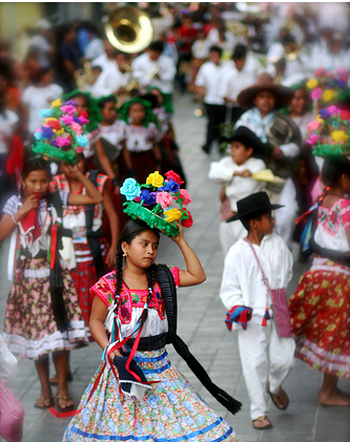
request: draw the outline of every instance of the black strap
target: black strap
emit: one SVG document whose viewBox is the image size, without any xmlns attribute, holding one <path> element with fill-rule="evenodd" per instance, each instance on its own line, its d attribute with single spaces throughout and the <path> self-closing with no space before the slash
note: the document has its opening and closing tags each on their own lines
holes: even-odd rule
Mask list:
<svg viewBox="0 0 350 442">
<path fill-rule="evenodd" d="M 97 278 L 101 277 L 106 273 L 106 269 L 102 255 L 101 245 L 100 240 L 103 236 L 103 232 L 102 228 L 98 229 L 97 231 L 93 231 L 93 223 L 95 204 L 85 205 L 86 231 L 86 235 L 89 245 L 90 250 L 94 260 Z M 88 177 L 92 184 L 96 187 L 97 183 L 98 170 L 91 170 Z"/>
<path fill-rule="evenodd" d="M 168 322 L 168 343 L 172 343 L 176 351 L 185 361 L 191 370 L 205 387 L 213 396 L 219 402 L 233 414 L 236 414 L 241 408 L 242 404 L 232 397 L 219 387 L 213 383 L 203 366 L 199 362 L 191 353 L 188 347 L 185 343 L 176 333 L 177 307 L 177 302 L 176 287 L 171 273 L 168 267 L 162 264 L 158 264 L 156 270 L 156 279 L 160 285 L 162 296 L 164 300 L 166 313 Z"/>
<path fill-rule="evenodd" d="M 145 337 L 141 337 L 139 342 L 138 349 L 140 351 L 144 351 L 157 350 L 163 347 L 167 344 L 167 333 L 161 333 L 161 334 L 153 336 Z M 132 339 L 129 339 L 127 343 L 129 347 L 132 347 L 134 343 L 135 339 L 131 338 Z"/>
<path fill-rule="evenodd" d="M 50 285 L 51 301 L 54 317 L 59 331 L 63 332 L 67 330 L 69 326 L 69 322 L 63 296 L 63 288 L 64 290 L 62 271 L 60 263 L 60 259 L 59 250 L 62 249 L 62 227 L 58 227 L 57 242 L 55 253 L 55 268 L 50 270 Z M 49 193 L 49 202 L 55 209 L 59 218 L 63 219 L 63 211 L 62 202 L 58 191 Z"/>
</svg>

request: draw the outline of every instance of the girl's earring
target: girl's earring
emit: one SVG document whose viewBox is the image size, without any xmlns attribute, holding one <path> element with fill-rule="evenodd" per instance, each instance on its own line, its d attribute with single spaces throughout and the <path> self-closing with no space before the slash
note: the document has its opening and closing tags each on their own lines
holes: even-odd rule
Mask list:
<svg viewBox="0 0 350 442">
<path fill-rule="evenodd" d="M 125 257 L 127 257 L 127 252 L 124 252 L 122 256 Z"/>
</svg>

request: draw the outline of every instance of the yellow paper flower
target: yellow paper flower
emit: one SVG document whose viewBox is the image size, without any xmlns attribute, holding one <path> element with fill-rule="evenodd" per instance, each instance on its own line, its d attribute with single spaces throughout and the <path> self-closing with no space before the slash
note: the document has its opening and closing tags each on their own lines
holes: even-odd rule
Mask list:
<svg viewBox="0 0 350 442">
<path fill-rule="evenodd" d="M 319 114 L 318 116 L 317 114 L 316 120 L 320 122 L 321 123 L 325 122 L 324 121 Z"/>
<path fill-rule="evenodd" d="M 317 87 L 319 83 L 317 79 L 313 78 L 309 80 L 306 84 L 306 85 L 309 89 L 313 89 Z"/>
<path fill-rule="evenodd" d="M 344 142 L 348 140 L 349 136 L 344 132 L 340 130 L 332 132 L 331 137 L 334 141 L 344 141 Z"/>
<path fill-rule="evenodd" d="M 57 129 L 53 129 L 53 130 L 55 133 L 60 135 L 64 133 L 64 129 L 62 128 L 58 130 Z"/>
<path fill-rule="evenodd" d="M 59 121 L 57 119 L 52 117 L 49 117 L 45 119 L 45 123 L 51 121 Z"/>
<path fill-rule="evenodd" d="M 61 107 L 62 105 L 61 99 L 60 98 L 56 100 L 51 103 L 52 107 Z"/>
<path fill-rule="evenodd" d="M 326 102 L 332 100 L 335 96 L 335 92 L 334 90 L 326 89 L 323 93 L 322 99 Z"/>
<path fill-rule="evenodd" d="M 146 181 L 146 185 L 151 185 L 154 187 L 162 187 L 164 180 L 164 178 L 160 175 L 158 171 L 154 171 L 156 172 L 149 174 Z"/>
<path fill-rule="evenodd" d="M 166 216 L 166 219 L 164 219 L 168 222 L 172 222 L 180 219 L 182 215 L 182 212 L 179 210 L 175 208 L 171 209 L 163 212 Z"/>
</svg>

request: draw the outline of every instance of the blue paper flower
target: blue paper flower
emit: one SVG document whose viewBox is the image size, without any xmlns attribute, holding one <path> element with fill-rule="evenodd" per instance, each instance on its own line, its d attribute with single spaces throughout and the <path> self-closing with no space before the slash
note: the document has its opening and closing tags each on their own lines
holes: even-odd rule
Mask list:
<svg viewBox="0 0 350 442">
<path fill-rule="evenodd" d="M 319 112 L 320 115 L 323 120 L 328 119 L 331 115 L 327 110 L 323 109 L 322 108 Z"/>
<path fill-rule="evenodd" d="M 133 178 L 127 178 L 124 182 L 122 187 L 120 189 L 120 193 L 126 197 L 127 201 L 131 201 L 135 198 L 140 196 L 141 192 L 141 188 L 137 185 L 137 181 Z"/>
<path fill-rule="evenodd" d="M 41 131 L 43 140 L 44 139 L 51 139 L 53 135 L 53 129 L 50 127 L 41 126 Z"/>
<path fill-rule="evenodd" d="M 165 185 L 158 189 L 160 190 L 169 191 L 175 193 L 179 190 L 180 186 L 179 184 L 172 179 L 170 177 L 170 179 L 165 181 Z"/>
<path fill-rule="evenodd" d="M 39 141 L 40 140 L 42 139 L 42 135 L 41 131 L 38 131 L 34 133 L 34 138 Z"/>
<path fill-rule="evenodd" d="M 77 104 L 74 100 L 70 99 L 70 100 L 63 103 L 62 105 L 65 106 L 69 106 L 74 105 L 72 106 L 77 106 Z"/>
<path fill-rule="evenodd" d="M 78 124 L 82 125 L 81 121 L 78 117 L 73 115 L 73 118 L 74 122 L 78 123 Z"/>
<path fill-rule="evenodd" d="M 53 117 L 51 116 L 53 115 L 52 108 L 48 109 L 41 109 L 39 112 L 39 116 L 43 118 Z"/>
<path fill-rule="evenodd" d="M 150 206 L 157 203 L 155 199 L 150 192 L 146 189 L 143 189 L 140 195 L 140 199 L 142 200 L 145 205 Z"/>
<path fill-rule="evenodd" d="M 88 144 L 88 139 L 86 137 L 82 136 L 77 136 L 76 141 L 77 139 L 77 143 L 79 146 L 86 147 Z"/>
</svg>

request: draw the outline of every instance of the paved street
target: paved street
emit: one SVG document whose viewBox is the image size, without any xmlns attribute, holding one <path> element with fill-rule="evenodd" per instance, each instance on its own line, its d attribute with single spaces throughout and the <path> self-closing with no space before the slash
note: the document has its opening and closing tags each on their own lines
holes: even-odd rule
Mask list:
<svg viewBox="0 0 350 442">
<path fill-rule="evenodd" d="M 228 332 L 224 324 L 225 310 L 219 298 L 219 289 L 223 263 L 223 259 L 218 240 L 218 201 L 219 187 L 206 179 L 210 161 L 220 158 L 216 152 L 209 157 L 203 154 L 200 147 L 204 142 L 205 118 L 196 118 L 193 113 L 195 106 L 188 95 L 177 97 L 176 103 L 175 128 L 181 150 L 181 156 L 188 179 L 188 189 L 193 201 L 189 207 L 194 219 L 194 225 L 186 233 L 186 237 L 201 259 L 207 275 L 207 281 L 198 287 L 179 290 L 179 334 L 189 346 L 192 352 L 206 368 L 214 381 L 243 403 L 243 408 L 235 417 L 230 414 L 207 393 L 181 359 L 169 348 L 173 363 L 193 382 L 214 409 L 230 423 L 244 442 L 350 442 L 350 413 L 348 409 L 322 407 L 318 405 L 317 395 L 321 380 L 321 374 L 298 361 L 284 386 L 290 397 L 290 406 L 286 412 L 279 411 L 270 403 L 270 417 L 274 426 L 271 430 L 260 432 L 253 429 L 249 415 L 249 402 L 239 360 L 236 334 Z M 57 419 L 48 412 L 35 409 L 33 404 L 39 395 L 39 384 L 32 360 L 20 360 L 19 373 L 12 390 L 22 402 L 26 411 L 24 434 L 24 442 L 60 442 L 69 419 Z M 71 361 L 74 379 L 70 384 L 70 390 L 76 404 L 99 364 L 101 351 L 97 344 L 92 344 L 88 348 L 72 352 Z M 167 238 L 162 238 L 158 261 L 181 266 L 183 262 L 175 244 Z M 7 242 L 0 245 L 0 309 L 2 322 L 9 284 L 5 280 Z M 288 293 L 293 291 L 300 276 L 309 264 L 298 264 L 297 253 L 293 253 L 296 257 L 294 278 Z M 350 381 L 342 380 L 340 386 L 350 392 Z"/>
</svg>

